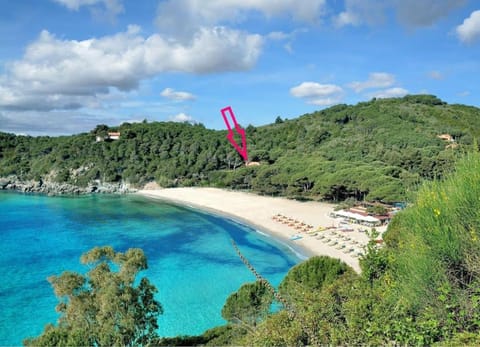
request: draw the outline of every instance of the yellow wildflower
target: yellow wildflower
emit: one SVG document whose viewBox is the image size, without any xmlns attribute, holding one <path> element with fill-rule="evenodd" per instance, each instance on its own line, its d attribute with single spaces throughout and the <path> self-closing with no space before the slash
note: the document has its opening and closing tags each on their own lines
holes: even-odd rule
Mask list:
<svg viewBox="0 0 480 347">
<path fill-rule="evenodd" d="M 473 229 L 470 229 L 471 240 L 474 242 L 476 242 L 478 239 L 477 235 Z"/>
<path fill-rule="evenodd" d="M 439 217 L 441 213 L 439 209 L 435 208 L 434 207 L 433 211 L 436 217 Z"/>
</svg>

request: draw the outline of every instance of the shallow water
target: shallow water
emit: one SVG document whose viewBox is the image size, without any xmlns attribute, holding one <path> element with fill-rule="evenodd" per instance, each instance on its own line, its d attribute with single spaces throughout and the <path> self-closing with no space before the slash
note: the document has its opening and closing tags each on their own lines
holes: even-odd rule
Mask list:
<svg viewBox="0 0 480 347">
<path fill-rule="evenodd" d="M 149 269 L 143 273 L 159 290 L 157 298 L 163 305 L 164 313 L 159 320 L 159 333 L 163 336 L 198 334 L 211 327 L 224 324 L 220 311 L 228 295 L 238 289 L 242 283 L 256 280 L 254 276 L 246 269 L 231 246 L 231 239 L 235 240 L 244 255 L 250 260 L 257 270 L 275 284 L 279 283 L 290 267 L 300 260 L 289 248 L 271 238 L 235 221 L 183 207 L 149 200 L 138 196 L 115 196 L 51 197 L 0 192 L 0 233 L 1 237 L 0 268 L 4 280 L 0 281 L 0 345 L 19 345 L 24 337 L 39 335 L 46 323 L 55 322 L 57 316 L 55 312 L 56 299 L 46 278 L 53 274 L 60 274 L 63 270 L 85 271 L 79 263 L 80 254 L 96 246 L 111 245 L 118 251 L 124 251 L 131 247 L 138 247 L 143 249 L 148 259 Z"/>
</svg>

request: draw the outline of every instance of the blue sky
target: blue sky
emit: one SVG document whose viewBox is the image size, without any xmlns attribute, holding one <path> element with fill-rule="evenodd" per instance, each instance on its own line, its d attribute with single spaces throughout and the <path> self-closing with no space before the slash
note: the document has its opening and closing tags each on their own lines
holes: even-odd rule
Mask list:
<svg viewBox="0 0 480 347">
<path fill-rule="evenodd" d="M 224 129 L 220 109 L 231 105 L 241 125 L 261 125 L 273 122 L 277 116 L 291 118 L 340 103 L 352 104 L 376 97 L 393 97 L 421 93 L 434 94 L 448 102 L 480 106 L 480 3 L 475 0 L 134 0 L 0 0 L 0 131 L 38 135 L 58 135 L 89 131 L 97 124 L 117 125 L 127 121 L 199 121 L 209 128 Z"/>
</svg>

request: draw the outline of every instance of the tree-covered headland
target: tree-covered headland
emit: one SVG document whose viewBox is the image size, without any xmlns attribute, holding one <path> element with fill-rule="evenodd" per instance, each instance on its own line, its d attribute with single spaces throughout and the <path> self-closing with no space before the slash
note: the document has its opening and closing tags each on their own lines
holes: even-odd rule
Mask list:
<svg viewBox="0 0 480 347">
<path fill-rule="evenodd" d="M 339 201 L 349 198 L 364 200 L 403 201 L 422 181 L 436 179 L 452 168 L 459 153 L 472 146 L 480 134 L 480 109 L 461 105 L 449 105 L 434 96 L 426 95 L 411 95 L 403 98 L 374 100 L 353 105 L 338 105 L 290 120 L 277 119 L 274 124 L 258 127 L 246 126 L 249 160 L 259 162 L 260 166 L 245 166 L 241 157 L 226 140 L 226 131 L 215 131 L 198 124 L 163 122 L 123 124 L 118 127 L 98 126 L 89 133 L 58 137 L 31 137 L 0 133 L 0 177 L 15 176 L 25 180 L 67 182 L 79 186 L 87 186 L 91 181 L 124 182 L 139 187 L 152 180 L 165 187 L 182 186 L 212 186 L 255 191 L 266 195 Z M 104 136 L 109 131 L 121 132 L 120 140 L 96 142 L 96 136 Z M 450 135 L 442 138 L 438 135 Z"/>
</svg>

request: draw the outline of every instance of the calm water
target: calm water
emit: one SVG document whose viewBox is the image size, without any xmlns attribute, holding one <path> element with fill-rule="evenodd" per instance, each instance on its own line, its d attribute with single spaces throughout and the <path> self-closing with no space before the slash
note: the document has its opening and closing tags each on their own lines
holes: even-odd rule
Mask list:
<svg viewBox="0 0 480 347">
<path fill-rule="evenodd" d="M 39 335 L 46 323 L 55 322 L 57 317 L 54 308 L 57 301 L 46 278 L 53 274 L 60 274 L 63 270 L 85 271 L 79 263 L 79 255 L 95 246 L 112 245 L 118 252 L 133 247 L 143 248 L 148 258 L 149 269 L 144 273 L 159 290 L 157 298 L 164 306 L 164 313 L 159 320 L 161 336 L 172 336 L 180 334 L 198 334 L 209 328 L 224 323 L 220 313 L 226 298 L 243 283 L 256 280 L 236 255 L 229 241 L 234 239 L 242 251 L 259 271 L 275 284 L 279 283 L 290 267 L 298 262 L 299 258 L 285 246 L 245 226 L 230 220 L 190 209 L 133 196 L 92 196 L 75 198 L 35 196 L 0 192 L 0 233 L 1 237 L 0 270 L 2 277 L 0 284 L 0 345 L 19 345 L 24 337 Z"/>
</svg>

